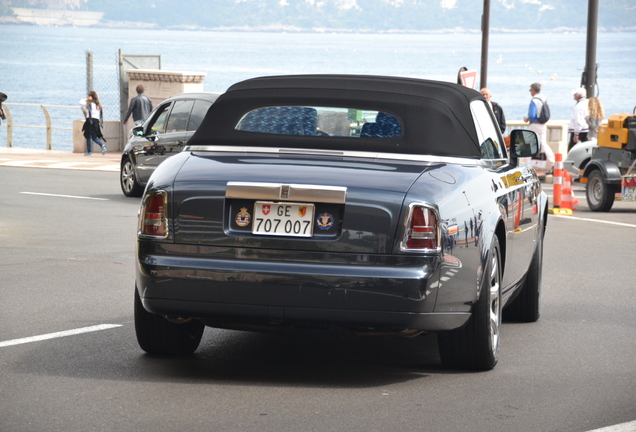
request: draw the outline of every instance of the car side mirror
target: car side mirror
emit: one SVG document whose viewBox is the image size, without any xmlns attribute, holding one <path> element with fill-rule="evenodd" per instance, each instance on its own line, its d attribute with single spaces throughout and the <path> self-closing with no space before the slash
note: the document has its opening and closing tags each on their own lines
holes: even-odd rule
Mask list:
<svg viewBox="0 0 636 432">
<path fill-rule="evenodd" d="M 512 158 L 524 158 L 533 157 L 539 154 L 541 149 L 538 136 L 535 132 L 530 130 L 517 129 L 510 132 L 510 150 Z"/>
<path fill-rule="evenodd" d="M 143 131 L 143 126 L 139 125 L 141 126 L 135 126 L 132 130 L 132 134 L 135 136 L 143 136 L 144 132 Z"/>
</svg>

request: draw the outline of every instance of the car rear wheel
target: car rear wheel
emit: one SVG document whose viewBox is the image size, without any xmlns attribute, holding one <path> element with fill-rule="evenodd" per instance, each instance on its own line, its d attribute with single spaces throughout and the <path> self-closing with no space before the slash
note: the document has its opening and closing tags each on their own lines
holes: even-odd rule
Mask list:
<svg viewBox="0 0 636 432">
<path fill-rule="evenodd" d="M 473 308 L 473 312 L 466 325 L 458 329 L 446 332 L 438 333 L 437 337 L 440 357 L 443 365 L 458 369 L 468 369 L 482 371 L 490 370 L 495 367 L 499 358 L 499 344 L 501 333 L 501 256 L 498 238 L 494 237 L 491 246 L 478 300 Z"/>
<path fill-rule="evenodd" d="M 589 174 L 586 189 L 586 197 L 590 210 L 598 212 L 607 212 L 612 208 L 614 201 L 614 189 L 604 181 L 603 176 L 599 170 L 594 170 Z"/>
<path fill-rule="evenodd" d="M 143 193 L 144 187 L 138 183 L 135 173 L 133 163 L 127 156 L 123 161 L 121 165 L 120 178 L 120 183 L 122 191 L 126 196 L 131 197 L 140 197 Z"/>
<path fill-rule="evenodd" d="M 540 313 L 540 296 L 542 280 L 543 242 L 543 232 L 538 238 L 535 250 L 524 284 L 516 298 L 503 309 L 503 318 L 506 320 L 520 322 L 535 322 L 539 319 Z"/>
<path fill-rule="evenodd" d="M 461 369 L 467 369 L 484 371 L 493 369 L 499 359 L 499 350 L 501 326 L 501 259 L 498 238 L 494 236 L 483 278 L 479 299 L 473 307 L 473 312 L 467 324 L 458 329 L 438 334 L 438 343 L 441 361 L 446 366 Z"/>
<path fill-rule="evenodd" d="M 145 310 L 142 304 L 137 288 L 135 288 L 135 295 L 134 314 L 136 335 L 140 347 L 149 354 L 176 355 L 184 355 L 193 353 L 198 347 L 205 327 L 204 324 L 197 320 L 188 320 L 176 319 L 170 320 L 160 315 L 153 314 Z"/>
</svg>

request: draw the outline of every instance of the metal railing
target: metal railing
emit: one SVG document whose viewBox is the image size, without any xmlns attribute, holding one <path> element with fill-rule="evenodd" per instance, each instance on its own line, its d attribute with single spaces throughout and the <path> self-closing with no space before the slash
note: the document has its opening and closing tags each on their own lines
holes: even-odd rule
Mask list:
<svg viewBox="0 0 636 432">
<path fill-rule="evenodd" d="M 83 118 L 85 118 L 85 113 L 84 109 L 78 106 L 70 106 L 48 105 L 33 104 L 11 103 L 4 103 L 1 105 L 6 117 L 6 124 L 0 126 L 7 126 L 7 147 L 13 147 L 13 128 L 19 127 L 24 128 L 46 129 L 46 142 L 47 150 L 52 150 L 52 129 L 73 131 L 73 127 L 56 127 L 52 126 L 51 118 L 47 108 L 55 108 L 80 110 L 83 114 Z M 23 125 L 13 124 L 11 113 L 8 106 L 15 106 L 38 107 L 42 109 L 45 119 L 45 126 L 29 125 Z"/>
</svg>

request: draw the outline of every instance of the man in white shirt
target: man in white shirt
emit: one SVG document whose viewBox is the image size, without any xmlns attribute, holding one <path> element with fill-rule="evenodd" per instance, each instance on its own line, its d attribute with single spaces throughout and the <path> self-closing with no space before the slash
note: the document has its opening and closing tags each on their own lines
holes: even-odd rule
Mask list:
<svg viewBox="0 0 636 432">
<path fill-rule="evenodd" d="M 570 138 L 568 146 L 568 151 L 579 142 L 587 141 L 587 136 L 589 127 L 585 118 L 589 115 L 588 101 L 586 98 L 586 88 L 579 88 L 573 91 L 573 97 L 576 102 L 576 104 L 572 112 L 568 128 L 570 134 Z"/>
</svg>

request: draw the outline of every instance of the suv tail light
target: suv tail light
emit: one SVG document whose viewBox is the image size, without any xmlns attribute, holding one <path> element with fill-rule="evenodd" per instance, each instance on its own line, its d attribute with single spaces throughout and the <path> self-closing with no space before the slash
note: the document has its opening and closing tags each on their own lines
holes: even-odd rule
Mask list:
<svg viewBox="0 0 636 432">
<path fill-rule="evenodd" d="M 409 214 L 406 225 L 405 235 L 401 247 L 402 251 L 423 251 L 438 250 L 439 244 L 439 230 L 437 213 L 431 208 L 425 205 L 411 204 L 409 210 Z"/>
<path fill-rule="evenodd" d="M 145 196 L 140 212 L 140 235 L 164 238 L 168 238 L 167 203 L 167 193 L 164 191 L 156 191 Z"/>
</svg>

